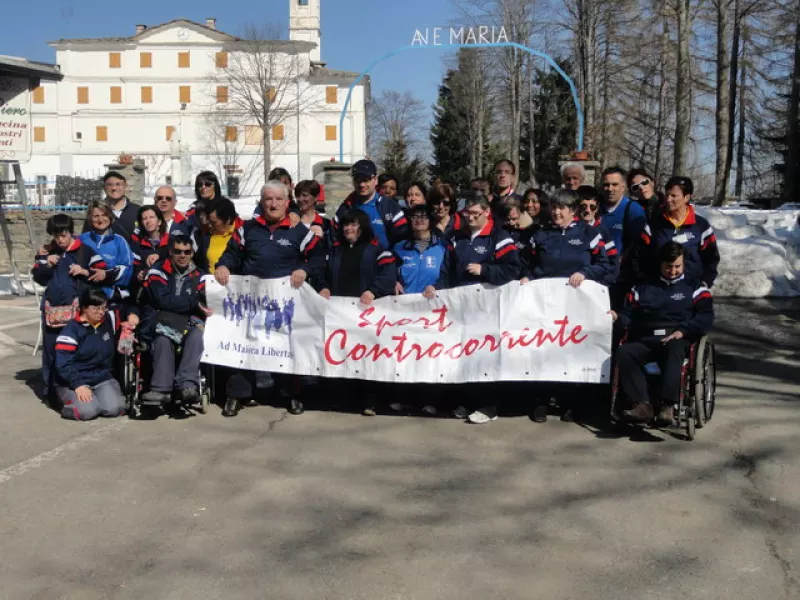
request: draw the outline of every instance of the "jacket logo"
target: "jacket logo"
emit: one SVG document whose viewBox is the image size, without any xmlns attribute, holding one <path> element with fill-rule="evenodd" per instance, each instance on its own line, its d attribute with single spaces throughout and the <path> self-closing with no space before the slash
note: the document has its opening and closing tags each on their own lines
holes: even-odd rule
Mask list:
<svg viewBox="0 0 800 600">
<path fill-rule="evenodd" d="M 291 241 L 285 238 L 280 238 L 275 242 L 279 245 L 284 246 L 291 246 Z"/>
<path fill-rule="evenodd" d="M 682 293 L 679 292 L 672 295 L 671 298 L 672 299 L 676 301 L 680 301 L 685 299 L 686 296 Z"/>
<path fill-rule="evenodd" d="M 103 336 L 102 339 L 103 341 L 108 342 L 110 339 L 110 335 L 107 331 Z"/>
<path fill-rule="evenodd" d="M 570 239 L 569 241 L 568 239 L 568 244 L 575 246 L 579 246 L 582 245 L 583 242 L 579 239 Z"/>
<path fill-rule="evenodd" d="M 475 252 L 480 255 L 483 255 L 487 253 L 487 247 L 485 246 L 476 246 L 474 249 Z"/>
<path fill-rule="evenodd" d="M 426 256 L 425 259 L 425 266 L 429 268 L 433 268 L 436 266 L 434 257 L 432 256 Z"/>
<path fill-rule="evenodd" d="M 372 222 L 372 224 L 377 225 L 382 225 L 382 220 L 379 218 L 375 218 Z"/>
<path fill-rule="evenodd" d="M 623 229 L 623 225 L 622 223 L 618 223 L 613 225 L 613 229 L 617 230 L 621 230 Z"/>
</svg>

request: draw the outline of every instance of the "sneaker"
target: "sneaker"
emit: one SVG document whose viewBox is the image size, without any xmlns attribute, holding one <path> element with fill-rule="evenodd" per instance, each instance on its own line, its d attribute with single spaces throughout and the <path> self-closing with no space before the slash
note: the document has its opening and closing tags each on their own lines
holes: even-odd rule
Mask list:
<svg viewBox="0 0 800 600">
<path fill-rule="evenodd" d="M 475 424 L 483 424 L 497 419 L 497 411 L 495 406 L 485 406 L 475 411 L 468 416 L 469 422 Z"/>
<path fill-rule="evenodd" d="M 288 412 L 293 415 L 299 415 L 304 413 L 304 407 L 303 402 L 295 398 L 291 398 L 289 402 Z"/>
<path fill-rule="evenodd" d="M 672 425 L 674 421 L 674 408 L 672 404 L 662 405 L 658 415 L 655 420 L 655 424 L 662 427 L 666 427 Z"/>
<path fill-rule="evenodd" d="M 462 405 L 459 405 L 452 411 L 453 417 L 457 419 L 463 420 L 468 419 L 469 413 L 466 407 Z"/>
<path fill-rule="evenodd" d="M 537 423 L 543 423 L 547 421 L 548 411 L 548 405 L 538 405 L 534 408 L 533 415 L 533 421 Z"/>
<path fill-rule="evenodd" d="M 633 422 L 646 422 L 651 421 L 654 417 L 653 407 L 648 403 L 639 403 L 631 409 L 623 411 L 623 418 Z"/>
<path fill-rule="evenodd" d="M 431 405 L 426 405 L 422 407 L 421 412 L 426 415 L 429 416 L 436 416 L 437 412 L 437 408 Z"/>
<path fill-rule="evenodd" d="M 151 390 L 147 392 L 142 395 L 142 402 L 147 405 L 160 406 L 169 402 L 170 400 L 170 395 L 165 393 Z"/>
<path fill-rule="evenodd" d="M 567 408 L 562 414 L 560 418 L 561 422 L 574 422 L 575 420 L 575 416 L 572 410 L 572 409 Z"/>
<path fill-rule="evenodd" d="M 375 416 L 377 415 L 377 411 L 375 407 L 370 405 L 365 407 L 364 408 L 362 412 L 363 416 Z"/>
<path fill-rule="evenodd" d="M 199 390 L 194 387 L 188 387 L 180 390 L 178 398 L 182 403 L 192 403 L 196 402 L 199 397 Z"/>
</svg>

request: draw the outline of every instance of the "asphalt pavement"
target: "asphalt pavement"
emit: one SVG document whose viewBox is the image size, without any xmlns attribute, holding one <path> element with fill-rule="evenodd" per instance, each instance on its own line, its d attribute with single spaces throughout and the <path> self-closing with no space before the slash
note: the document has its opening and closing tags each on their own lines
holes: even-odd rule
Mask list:
<svg viewBox="0 0 800 600">
<path fill-rule="evenodd" d="M 800 598 L 800 304 L 795 300 L 718 302 L 715 338 L 720 354 L 717 414 L 693 443 L 661 430 L 631 435 L 600 426 L 551 421 L 537 425 L 524 416 L 506 417 L 484 426 L 471 426 L 455 420 L 407 416 L 364 417 L 346 412 L 314 411 L 295 417 L 272 405 L 246 409 L 235 419 L 223 419 L 217 406 L 208 415 L 139 421 L 125 419 L 70 423 L 42 405 L 31 390 L 40 370 L 40 358 L 30 355 L 36 338 L 38 313 L 32 299 L 0 299 L 0 599 L 408 599 L 782 599 Z"/>
</svg>

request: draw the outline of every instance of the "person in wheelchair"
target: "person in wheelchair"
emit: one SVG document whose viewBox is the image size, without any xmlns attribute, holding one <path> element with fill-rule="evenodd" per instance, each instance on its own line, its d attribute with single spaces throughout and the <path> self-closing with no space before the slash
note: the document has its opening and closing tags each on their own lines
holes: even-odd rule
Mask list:
<svg viewBox="0 0 800 600">
<path fill-rule="evenodd" d="M 619 314 L 609 311 L 612 316 L 627 332 L 627 338 L 617 351 L 620 388 L 630 406 L 622 414 L 624 419 L 636 422 L 647 422 L 655 419 L 657 425 L 671 425 L 674 419 L 674 406 L 679 402 L 682 364 L 692 344 L 696 342 L 712 328 L 714 317 L 712 294 L 704 283 L 689 279 L 684 273 L 686 248 L 677 242 L 668 242 L 659 250 L 660 276 L 637 284 L 631 289 Z M 645 366 L 652 361 L 658 362 L 662 375 L 658 392 L 659 410 L 657 417 L 651 403 L 646 376 Z"/>
<path fill-rule="evenodd" d="M 162 405 L 170 400 L 174 390 L 179 402 L 190 404 L 199 398 L 199 371 L 203 348 L 203 332 L 205 319 L 213 313 L 205 304 L 205 285 L 202 272 L 193 262 L 194 252 L 191 239 L 187 235 L 179 234 L 170 238 L 168 258 L 155 264 L 148 272 L 144 284 L 148 293 L 149 307 L 156 312 L 152 322 L 152 346 L 151 350 L 153 370 L 149 391 L 142 395 L 142 399 L 146 404 Z M 176 369 L 176 358 L 179 354 L 178 365 Z"/>
</svg>

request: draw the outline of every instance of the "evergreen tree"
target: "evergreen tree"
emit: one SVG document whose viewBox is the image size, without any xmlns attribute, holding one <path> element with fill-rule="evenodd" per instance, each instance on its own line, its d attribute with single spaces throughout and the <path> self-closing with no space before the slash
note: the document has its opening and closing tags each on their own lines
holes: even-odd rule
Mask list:
<svg viewBox="0 0 800 600">
<path fill-rule="evenodd" d="M 439 88 L 439 94 L 437 102 L 434 108 L 434 123 L 431 129 L 430 137 L 433 148 L 433 155 L 432 176 L 446 182 L 451 182 L 464 185 L 469 179 L 469 148 L 465 142 L 464 133 L 467 126 L 465 116 L 453 97 L 451 82 L 458 75 L 457 71 L 450 69 L 447 73 L 442 84 Z"/>
</svg>

